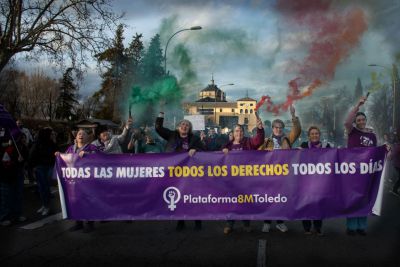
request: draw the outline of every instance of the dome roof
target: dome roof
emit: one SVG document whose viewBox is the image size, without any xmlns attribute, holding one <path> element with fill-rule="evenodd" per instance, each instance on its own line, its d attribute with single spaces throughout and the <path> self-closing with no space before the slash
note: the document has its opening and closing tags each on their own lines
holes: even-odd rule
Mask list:
<svg viewBox="0 0 400 267">
<path fill-rule="evenodd" d="M 201 90 L 199 94 L 199 100 L 198 98 L 197 102 L 226 102 L 226 99 L 225 94 L 214 82 L 214 80 L 212 76 L 211 83 L 207 87 Z"/>
<path fill-rule="evenodd" d="M 212 84 L 210 84 L 205 88 L 200 91 L 202 92 L 206 92 L 210 91 L 215 92 L 215 91 L 219 92 L 220 90 L 222 93 L 222 90 L 217 87 L 219 86 L 215 85 L 214 80 L 212 77 L 211 83 Z"/>
<path fill-rule="evenodd" d="M 215 84 L 211 84 L 209 85 L 205 88 L 200 91 L 203 92 L 210 91 L 214 92 L 217 91 L 221 91 L 221 89 L 219 89 Z"/>
</svg>

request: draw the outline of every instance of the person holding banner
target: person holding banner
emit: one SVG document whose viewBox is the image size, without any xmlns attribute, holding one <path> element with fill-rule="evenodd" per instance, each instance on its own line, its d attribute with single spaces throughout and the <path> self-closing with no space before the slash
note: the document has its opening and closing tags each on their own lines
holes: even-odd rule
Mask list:
<svg viewBox="0 0 400 267">
<path fill-rule="evenodd" d="M 76 135 L 75 143 L 66 149 L 65 153 L 69 153 L 78 154 L 81 158 L 85 156 L 87 154 L 96 153 L 100 151 L 96 146 L 90 143 L 90 139 L 88 131 L 87 133 L 84 129 L 79 129 L 79 130 Z M 69 231 L 76 231 L 82 229 L 84 233 L 89 233 L 93 231 L 94 229 L 94 221 L 87 221 L 85 226 L 83 221 L 75 221 L 75 225 L 70 228 Z M 60 152 L 56 151 L 55 156 L 59 156 Z"/>
<path fill-rule="evenodd" d="M 239 151 L 242 150 L 256 150 L 262 144 L 264 137 L 264 130 L 261 119 L 257 117 L 257 131 L 256 136 L 250 138 L 244 136 L 244 129 L 243 125 L 238 124 L 234 127 L 233 134 L 233 139 L 228 142 L 225 146 L 223 150 L 224 153 L 227 154 L 229 150 Z M 233 230 L 234 225 L 235 221 L 233 220 L 228 220 L 225 228 L 224 229 L 224 234 L 230 234 Z M 243 222 L 244 226 L 244 230 L 247 232 L 251 232 L 250 221 L 245 219 Z"/>
<path fill-rule="evenodd" d="M 377 139 L 375 134 L 372 129 L 366 127 L 367 118 L 364 112 L 359 112 L 359 108 L 366 102 L 368 96 L 362 96 L 355 107 L 349 113 L 344 125 L 348 136 L 348 141 L 347 148 L 362 147 L 368 147 L 377 146 Z M 348 235 L 354 235 L 357 233 L 363 236 L 367 235 L 366 234 L 367 222 L 367 217 L 359 217 L 347 218 L 347 231 L 346 231 Z"/>
<path fill-rule="evenodd" d="M 265 139 L 263 144 L 259 147 L 259 150 L 265 150 L 272 151 L 276 149 L 291 149 L 293 144 L 301 134 L 301 125 L 299 119 L 295 114 L 295 109 L 291 104 L 290 111 L 293 125 L 288 137 L 284 133 L 284 128 L 285 126 L 283 121 L 279 119 L 275 119 L 271 124 L 272 128 L 272 136 Z M 282 232 L 287 232 L 288 228 L 282 220 L 277 220 L 276 228 Z M 271 220 L 265 220 L 262 228 L 262 232 L 269 232 L 271 227 Z"/>
<path fill-rule="evenodd" d="M 193 156 L 197 150 L 205 150 L 205 149 L 199 137 L 195 136 L 192 131 L 193 129 L 192 123 L 188 120 L 182 120 L 178 123 L 175 131 L 170 130 L 164 127 L 163 128 L 164 117 L 164 113 L 160 112 L 158 117 L 156 118 L 155 127 L 156 132 L 164 139 L 168 142 L 165 147 L 165 152 L 188 152 L 189 156 Z M 179 220 L 177 223 L 176 230 L 179 231 L 183 230 L 185 228 L 185 224 L 183 220 Z M 195 230 L 201 230 L 202 225 L 200 220 L 195 220 Z"/>
<path fill-rule="evenodd" d="M 321 133 L 319 128 L 315 126 L 311 126 L 308 130 L 308 139 L 310 139 L 306 142 L 304 142 L 299 146 L 303 149 L 313 149 L 326 148 L 330 148 L 330 144 L 329 143 L 323 144 L 320 140 Z M 322 220 L 303 220 L 302 222 L 304 230 L 307 235 L 311 234 L 311 227 L 313 226 L 314 229 L 317 235 L 322 235 Z"/>
</svg>

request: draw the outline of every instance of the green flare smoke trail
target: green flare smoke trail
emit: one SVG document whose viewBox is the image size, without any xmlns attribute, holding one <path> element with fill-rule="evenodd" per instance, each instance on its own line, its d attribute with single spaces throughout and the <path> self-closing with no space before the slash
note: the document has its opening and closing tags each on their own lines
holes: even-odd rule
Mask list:
<svg viewBox="0 0 400 267">
<path fill-rule="evenodd" d="M 167 112 L 174 107 L 180 106 L 180 102 L 183 96 L 183 92 L 175 77 L 171 76 L 167 76 L 164 78 L 159 80 L 148 86 L 133 86 L 131 92 L 129 100 L 129 104 L 132 108 L 132 112 L 134 116 L 139 123 L 143 123 L 152 124 L 154 121 L 154 116 L 160 111 L 165 111 Z"/>
</svg>

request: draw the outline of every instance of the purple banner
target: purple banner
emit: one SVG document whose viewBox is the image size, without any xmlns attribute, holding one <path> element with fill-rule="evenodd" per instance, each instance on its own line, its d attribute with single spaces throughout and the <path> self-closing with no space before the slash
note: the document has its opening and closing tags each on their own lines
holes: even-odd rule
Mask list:
<svg viewBox="0 0 400 267">
<path fill-rule="evenodd" d="M 154 220 L 199 219 L 206 220 L 247 219 L 252 220 L 275 219 L 290 220 L 361 216 L 371 214 L 372 208 L 376 200 L 385 156 L 385 146 L 375 148 L 279 150 L 273 152 L 259 151 L 233 151 L 226 155 L 221 152 L 198 152 L 191 158 L 186 153 L 144 154 L 122 154 L 118 155 L 94 154 L 80 158 L 75 154 L 63 154 L 57 158 L 56 167 L 60 188 L 61 201 L 65 218 L 80 220 Z"/>
</svg>

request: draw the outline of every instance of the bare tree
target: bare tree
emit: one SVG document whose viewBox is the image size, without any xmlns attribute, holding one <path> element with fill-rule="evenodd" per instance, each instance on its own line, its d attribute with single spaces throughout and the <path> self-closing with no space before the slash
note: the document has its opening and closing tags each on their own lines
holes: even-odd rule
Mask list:
<svg viewBox="0 0 400 267">
<path fill-rule="evenodd" d="M 116 15 L 111 11 L 110 0 L 19 0 L 0 0 L 0 73 L 7 64 L 17 53 L 28 52 L 30 56 L 34 57 L 40 54 L 46 54 L 50 56 L 50 59 L 58 63 L 62 63 L 66 58 L 70 59 L 74 67 L 85 65 L 88 50 L 93 55 L 104 49 L 107 45 L 107 41 L 106 34 L 107 30 L 114 31 L 117 21 L 122 17 Z"/>
<path fill-rule="evenodd" d="M 101 96 L 98 94 L 94 94 L 93 96 L 87 97 L 83 101 L 78 109 L 77 115 L 78 114 L 80 115 L 79 119 L 87 119 L 95 116 L 93 115 L 99 110 L 101 105 L 99 97 Z"/>
<path fill-rule="evenodd" d="M 41 71 L 37 71 L 28 77 L 26 76 L 20 78 L 18 89 L 20 93 L 19 100 L 19 104 L 21 111 L 21 116 L 25 117 L 38 118 L 46 119 L 50 121 L 55 118 L 55 111 L 56 105 L 59 95 L 59 91 L 60 85 L 57 80 L 52 79 L 48 77 Z"/>
<path fill-rule="evenodd" d="M 20 116 L 26 116 L 28 113 L 30 117 L 36 117 L 39 112 L 39 105 L 36 103 L 39 103 L 39 94 L 33 89 L 35 89 L 32 85 L 31 80 L 32 80 L 30 76 L 29 76 L 24 73 L 24 75 L 19 78 L 19 84 L 18 89 L 20 93 L 19 98 L 20 96 L 20 109 L 21 113 Z"/>
<path fill-rule="evenodd" d="M 26 77 L 25 73 L 14 69 L 9 69 L 1 73 L 0 74 L 0 103 L 4 104 L 7 110 L 14 116 L 20 116 L 21 112 L 20 107 L 20 91 L 19 86 L 21 78 Z"/>
</svg>

